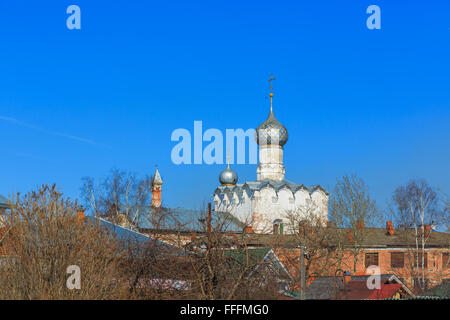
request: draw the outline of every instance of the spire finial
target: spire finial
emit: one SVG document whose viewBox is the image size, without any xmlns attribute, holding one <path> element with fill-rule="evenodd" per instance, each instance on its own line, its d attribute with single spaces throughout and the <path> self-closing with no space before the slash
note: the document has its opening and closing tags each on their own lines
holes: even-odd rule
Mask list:
<svg viewBox="0 0 450 320">
<path fill-rule="evenodd" d="M 163 184 L 163 182 L 160 174 L 158 170 L 158 165 L 155 165 L 156 169 L 155 167 L 155 173 L 152 179 L 152 184 L 161 185 Z"/>
<path fill-rule="evenodd" d="M 227 152 L 227 165 L 229 169 L 230 167 L 230 156 L 228 150 Z"/>
<path fill-rule="evenodd" d="M 273 105 L 272 107 L 273 101 L 273 81 L 276 80 L 273 76 L 273 73 L 271 73 L 271 76 L 269 80 L 268 80 L 270 84 L 270 90 L 271 88 L 270 96 L 271 112 L 273 111 Z"/>
</svg>

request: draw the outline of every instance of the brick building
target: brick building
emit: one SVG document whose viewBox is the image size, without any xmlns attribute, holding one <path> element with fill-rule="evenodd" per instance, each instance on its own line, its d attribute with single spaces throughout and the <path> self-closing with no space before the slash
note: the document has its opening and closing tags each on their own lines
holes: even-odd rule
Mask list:
<svg viewBox="0 0 450 320">
<path fill-rule="evenodd" d="M 345 273 L 357 276 L 372 274 L 373 270 L 369 267 L 377 266 L 380 274 L 396 275 L 406 285 L 411 288 L 415 287 L 418 276 L 416 261 L 416 257 L 419 253 L 419 277 L 422 272 L 422 250 L 416 251 L 414 230 L 393 230 L 392 225 L 389 221 L 386 228 L 366 228 L 361 224 L 365 236 L 363 241 L 356 245 L 346 229 L 339 229 L 331 227 L 327 228 L 327 240 L 320 249 L 323 254 L 318 254 L 308 262 L 308 255 L 304 263 L 308 265 L 308 285 L 318 277 L 328 276 L 335 277 Z M 428 287 L 433 287 L 440 284 L 445 279 L 450 279 L 450 264 L 449 260 L 450 246 L 450 234 L 431 230 L 430 226 L 426 226 L 425 231 L 424 272 Z M 293 289 L 298 289 L 300 274 L 300 258 L 299 240 L 296 235 L 265 235 L 252 233 L 248 235 L 246 242 L 247 248 L 272 248 L 278 258 L 293 280 L 294 285 Z M 339 247 L 336 237 L 338 233 L 345 235 Z"/>
</svg>

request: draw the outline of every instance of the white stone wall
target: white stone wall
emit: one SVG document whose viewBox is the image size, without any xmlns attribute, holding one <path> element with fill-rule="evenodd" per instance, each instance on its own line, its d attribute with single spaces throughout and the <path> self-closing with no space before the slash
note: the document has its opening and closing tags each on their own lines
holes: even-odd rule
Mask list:
<svg viewBox="0 0 450 320">
<path fill-rule="evenodd" d="M 259 191 L 254 191 L 253 195 L 246 189 L 242 190 L 242 195 L 239 188 L 214 195 L 215 205 L 215 210 L 228 212 L 247 225 L 251 225 L 254 231 L 260 233 L 272 233 L 273 229 L 273 222 L 278 219 L 283 221 L 285 233 L 289 233 L 293 232 L 288 217 L 289 213 L 295 213 L 301 218 L 312 218 L 309 215 L 320 218 L 326 223 L 328 212 L 328 197 L 323 191 L 319 190 L 314 191 L 311 195 L 307 190 L 303 189 L 299 190 L 293 194 L 289 188 L 285 187 L 277 191 L 270 186 L 266 186 Z"/>
<path fill-rule="evenodd" d="M 278 181 L 283 181 L 285 174 L 285 168 L 283 162 L 283 147 L 276 145 L 259 145 L 259 164 L 257 170 L 257 180 L 259 181 L 268 179 Z"/>
<path fill-rule="evenodd" d="M 317 211 L 320 216 L 319 216 L 324 222 L 325 224 L 328 220 L 328 202 L 329 198 L 322 190 L 318 189 L 319 190 L 316 190 L 312 193 L 311 198 L 313 202 L 317 207 Z"/>
<path fill-rule="evenodd" d="M 228 212 L 238 219 L 240 221 L 246 225 L 252 225 L 253 215 L 254 208 L 253 210 L 254 203 L 251 198 L 249 192 L 246 190 L 242 190 L 242 192 L 230 191 L 223 193 L 214 195 L 215 209 L 217 211 Z"/>
</svg>

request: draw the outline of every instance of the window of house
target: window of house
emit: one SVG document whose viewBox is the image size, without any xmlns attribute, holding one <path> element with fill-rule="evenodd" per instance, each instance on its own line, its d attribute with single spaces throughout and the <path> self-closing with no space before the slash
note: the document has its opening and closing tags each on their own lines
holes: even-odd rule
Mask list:
<svg viewBox="0 0 450 320">
<path fill-rule="evenodd" d="M 378 253 L 366 253 L 365 256 L 365 267 L 367 268 L 372 265 L 379 266 L 379 260 Z"/>
<path fill-rule="evenodd" d="M 449 253 L 447 252 L 443 253 L 442 254 L 442 266 L 443 270 L 444 268 L 446 269 L 450 268 L 449 261 Z"/>
<path fill-rule="evenodd" d="M 392 252 L 391 255 L 391 267 L 396 268 L 403 268 L 404 266 L 404 253 L 402 252 Z"/>
<path fill-rule="evenodd" d="M 423 256 L 424 260 L 424 264 L 423 267 L 426 268 L 428 267 L 428 264 L 427 253 L 424 253 Z M 418 263 L 419 267 L 422 267 L 422 254 L 423 253 L 419 252 L 418 257 Z M 414 267 L 418 266 L 417 265 L 417 254 L 418 253 L 414 252 Z"/>
</svg>

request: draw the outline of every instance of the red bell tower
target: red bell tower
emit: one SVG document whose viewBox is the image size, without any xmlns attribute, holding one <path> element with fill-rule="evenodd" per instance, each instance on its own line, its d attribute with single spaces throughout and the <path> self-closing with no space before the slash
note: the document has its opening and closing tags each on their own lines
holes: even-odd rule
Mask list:
<svg viewBox="0 0 450 320">
<path fill-rule="evenodd" d="M 151 206 L 155 208 L 160 208 L 161 206 L 161 197 L 163 181 L 157 168 L 154 175 L 154 176 L 152 180 L 151 199 Z"/>
</svg>

